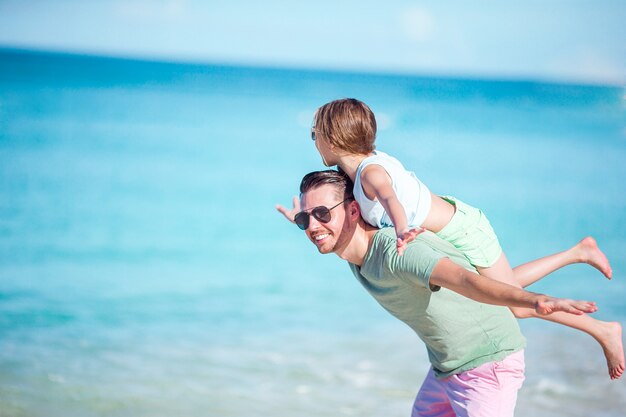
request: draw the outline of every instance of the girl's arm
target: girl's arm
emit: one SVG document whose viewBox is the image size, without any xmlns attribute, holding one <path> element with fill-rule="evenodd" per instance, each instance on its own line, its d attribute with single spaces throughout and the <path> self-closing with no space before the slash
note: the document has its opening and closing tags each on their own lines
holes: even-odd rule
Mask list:
<svg viewBox="0 0 626 417">
<path fill-rule="evenodd" d="M 380 202 L 393 223 L 398 238 L 397 247 L 399 254 L 402 255 L 407 244 L 415 238 L 423 230 L 419 228 L 409 229 L 408 221 L 405 210 L 393 189 L 391 179 L 385 169 L 379 165 L 372 164 L 366 167 L 361 174 L 361 182 L 364 192 L 371 201 L 376 199 Z"/>
</svg>

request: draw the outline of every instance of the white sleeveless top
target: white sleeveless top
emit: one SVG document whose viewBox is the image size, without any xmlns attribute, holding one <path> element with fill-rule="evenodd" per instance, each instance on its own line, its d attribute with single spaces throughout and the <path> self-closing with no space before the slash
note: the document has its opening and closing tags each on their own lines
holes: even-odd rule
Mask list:
<svg viewBox="0 0 626 417">
<path fill-rule="evenodd" d="M 374 155 L 363 160 L 357 169 L 353 191 L 355 199 L 359 203 L 363 219 L 372 226 L 379 227 L 392 226 L 391 219 L 380 202 L 371 200 L 365 195 L 361 182 L 361 174 L 364 168 L 372 164 L 380 165 L 385 169 L 392 181 L 392 187 L 405 211 L 409 227 L 420 227 L 425 220 L 430 210 L 432 201 L 429 189 L 417 178 L 413 172 L 407 171 L 397 159 L 379 151 L 374 151 Z"/>
</svg>

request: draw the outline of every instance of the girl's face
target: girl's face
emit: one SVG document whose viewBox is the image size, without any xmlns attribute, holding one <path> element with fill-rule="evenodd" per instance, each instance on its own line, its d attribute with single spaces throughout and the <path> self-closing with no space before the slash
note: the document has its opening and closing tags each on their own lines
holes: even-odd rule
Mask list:
<svg viewBox="0 0 626 417">
<path fill-rule="evenodd" d="M 325 138 L 320 135 L 316 135 L 315 141 L 315 145 L 320 155 L 325 166 L 329 167 L 333 166 L 337 164 L 335 155 L 332 150 L 331 146 Z"/>
<path fill-rule="evenodd" d="M 333 166 L 337 164 L 336 160 L 335 155 L 332 150 L 332 147 L 327 139 L 320 134 L 316 129 L 316 125 L 317 111 L 313 118 L 311 130 L 311 138 L 315 143 L 315 145 L 320 155 L 325 166 L 329 167 Z"/>
</svg>

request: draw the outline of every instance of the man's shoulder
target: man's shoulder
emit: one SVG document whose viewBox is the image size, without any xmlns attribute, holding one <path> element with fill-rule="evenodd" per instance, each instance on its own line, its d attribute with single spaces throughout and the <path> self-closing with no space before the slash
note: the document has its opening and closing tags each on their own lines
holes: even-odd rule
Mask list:
<svg viewBox="0 0 626 417">
<path fill-rule="evenodd" d="M 375 235 L 367 257 L 368 260 L 378 263 L 389 263 L 398 266 L 413 262 L 423 262 L 428 259 L 446 257 L 447 253 L 438 249 L 438 243 L 441 239 L 431 232 L 426 231 L 417 236 L 408 246 L 402 256 L 398 255 L 397 248 L 397 238 L 394 227 L 386 227 L 380 229 Z M 447 242 L 441 241 L 445 244 Z"/>
<path fill-rule="evenodd" d="M 459 265 L 470 270 L 474 269 L 462 252 L 461 252 L 449 242 L 441 238 L 434 233 L 429 231 L 425 231 L 417 236 L 413 241 L 409 243 L 402 258 L 406 262 L 432 262 L 437 259 L 448 258 Z M 395 231 L 393 227 L 388 227 L 379 230 L 376 234 L 371 252 L 385 253 L 388 260 L 397 257 L 396 239 Z"/>
<path fill-rule="evenodd" d="M 378 243 L 386 244 L 390 242 L 396 243 L 395 242 L 396 237 L 395 233 L 395 229 L 392 227 L 383 227 L 377 231 L 374 238 L 377 242 Z"/>
<path fill-rule="evenodd" d="M 417 236 L 413 241 L 409 243 L 409 246 L 418 246 L 427 247 L 436 251 L 439 252 L 455 251 L 456 249 L 450 244 L 436 235 L 435 233 L 428 231 L 424 231 Z M 390 245 L 395 249 L 397 239 L 394 227 L 386 227 L 381 229 L 376 233 L 375 238 L 379 244 Z"/>
<path fill-rule="evenodd" d="M 353 268 L 353 272 L 357 272 L 368 279 L 382 279 L 386 281 L 397 279 L 412 285 L 417 284 L 421 287 L 428 288 L 430 275 L 435 266 L 445 254 L 438 252 L 432 248 L 431 239 L 439 239 L 435 236 L 426 237 L 422 234 L 433 234 L 429 232 L 422 233 L 414 240 L 410 242 L 403 255 L 398 254 L 396 243 L 397 240 L 394 227 L 380 229 L 375 234 L 367 255 L 361 268 Z"/>
<path fill-rule="evenodd" d="M 413 242 L 409 243 L 409 247 L 412 243 L 417 246 L 415 250 L 420 251 L 427 251 L 437 257 L 443 258 L 444 257 L 448 258 L 463 268 L 474 271 L 475 270 L 465 255 L 451 243 L 441 238 L 437 235 L 429 231 L 426 231 L 417 236 Z"/>
</svg>

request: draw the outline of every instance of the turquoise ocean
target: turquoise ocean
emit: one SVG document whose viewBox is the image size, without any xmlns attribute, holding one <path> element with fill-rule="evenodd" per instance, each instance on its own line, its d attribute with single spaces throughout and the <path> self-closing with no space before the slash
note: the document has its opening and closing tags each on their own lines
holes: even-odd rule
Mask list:
<svg viewBox="0 0 626 417">
<path fill-rule="evenodd" d="M 597 319 L 626 322 L 626 100 L 623 88 L 516 81 L 462 79 L 152 62 L 32 52 L 0 49 L 0 416 L 129 416 L 279 417 L 284 416 L 409 416 L 412 402 L 428 366 L 425 349 L 416 335 L 378 306 L 351 275 L 345 263 L 333 255 L 319 255 L 303 233 L 276 213 L 275 204 L 289 205 L 303 174 L 323 167 L 308 133 L 315 108 L 335 98 L 356 97 L 371 105 L 379 121 L 378 148 L 398 157 L 436 193 L 454 195 L 486 211 L 513 265 L 570 247 L 586 235 L 594 236 L 613 264 L 614 280 L 608 281 L 588 265 L 569 266 L 530 288 L 538 292 L 598 301 Z M 626 405 L 626 379 L 610 382 L 600 347 L 586 334 L 538 320 L 520 322 L 527 339 L 527 380 L 518 398 L 518 416 L 623 416 Z"/>
</svg>

